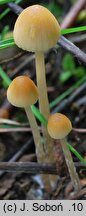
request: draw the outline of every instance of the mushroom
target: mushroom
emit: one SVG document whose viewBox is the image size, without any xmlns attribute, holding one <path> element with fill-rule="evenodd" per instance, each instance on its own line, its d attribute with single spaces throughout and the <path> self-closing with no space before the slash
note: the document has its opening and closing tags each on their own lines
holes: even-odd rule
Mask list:
<svg viewBox="0 0 86 216">
<path fill-rule="evenodd" d="M 45 73 L 44 56 L 44 52 L 53 47 L 57 42 L 60 36 L 60 27 L 57 20 L 56 19 L 50 11 L 44 7 L 40 5 L 34 5 L 29 7 L 28 7 L 22 11 L 22 12 L 17 19 L 14 27 L 14 31 L 13 34 L 15 42 L 18 46 L 19 47 L 23 49 L 28 51 L 35 52 L 36 54 L 36 64 L 37 80 L 37 84 L 39 93 L 39 97 L 40 109 L 41 112 L 47 119 L 49 115 L 49 106 L 47 94 L 47 89 L 46 84 Z"/>
<path fill-rule="evenodd" d="M 38 127 L 34 116 L 31 109 L 31 105 L 35 103 L 38 99 L 38 91 L 36 86 L 32 80 L 27 76 L 18 76 L 13 80 L 8 88 L 7 93 L 7 97 L 9 102 L 13 105 L 17 107 L 20 107 L 25 109 L 27 116 L 29 120 L 30 124 L 33 134 L 34 141 L 36 146 L 36 150 L 38 161 L 42 160 L 42 153 L 43 151 L 41 143 L 40 145 L 41 139 Z"/>
<path fill-rule="evenodd" d="M 32 130 L 34 141 L 36 147 L 36 151 L 37 157 L 38 162 L 43 162 L 45 159 L 45 155 L 42 143 L 41 142 L 41 138 L 37 124 L 35 118 L 31 109 L 31 105 L 33 105 L 38 99 L 38 91 L 36 86 L 32 80 L 27 76 L 18 76 L 12 81 L 7 91 L 7 97 L 9 102 L 13 105 L 17 107 L 24 108 L 26 113 Z M 48 192 L 52 190 L 49 180 L 48 176 L 46 175 L 41 175 L 45 188 Z"/>
<path fill-rule="evenodd" d="M 71 154 L 67 146 L 67 142 L 66 138 L 68 134 L 69 134 L 72 129 L 72 125 L 70 120 L 64 115 L 60 113 L 56 113 L 52 115 L 51 115 L 48 120 L 47 128 L 48 132 L 52 138 L 56 139 L 60 139 L 61 144 L 64 154 L 67 166 L 69 171 L 73 186 L 75 190 L 75 191 L 79 191 L 80 189 L 80 184 L 78 176 L 76 172 L 76 171 L 72 158 Z"/>
</svg>

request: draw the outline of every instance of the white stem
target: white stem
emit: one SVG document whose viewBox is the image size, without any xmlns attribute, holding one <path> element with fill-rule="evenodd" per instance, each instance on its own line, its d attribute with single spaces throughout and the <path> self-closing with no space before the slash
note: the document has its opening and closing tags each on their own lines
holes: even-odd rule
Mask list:
<svg viewBox="0 0 86 216">
<path fill-rule="evenodd" d="M 44 115 L 47 120 L 48 118 L 50 113 L 49 109 L 49 105 L 47 91 L 46 77 L 45 72 L 44 54 L 43 52 L 36 52 L 36 70 L 37 80 L 37 84 L 39 96 L 39 104 L 40 112 Z M 43 128 L 43 134 L 45 142 L 45 144 L 44 145 L 47 156 L 49 156 L 51 150 L 52 157 L 51 155 L 51 158 L 53 158 L 53 147 L 52 140 L 48 133 L 46 128 L 44 126 Z M 51 159 L 50 161 L 52 162 Z"/>
<path fill-rule="evenodd" d="M 80 189 L 81 188 L 79 179 L 77 174 L 76 169 L 74 165 L 70 150 L 68 149 L 67 145 L 67 141 L 64 137 L 64 139 L 61 139 L 61 143 L 65 158 L 66 162 L 69 172 L 72 182 L 73 186 L 75 190 L 75 191 L 79 191 Z"/>
<path fill-rule="evenodd" d="M 46 78 L 45 71 L 44 55 L 44 53 L 42 52 L 36 52 L 36 66 L 37 80 L 37 84 L 39 95 L 39 103 L 40 111 L 46 118 L 47 120 L 48 118 L 50 113 L 49 108 L 49 104 L 47 92 Z"/>
</svg>

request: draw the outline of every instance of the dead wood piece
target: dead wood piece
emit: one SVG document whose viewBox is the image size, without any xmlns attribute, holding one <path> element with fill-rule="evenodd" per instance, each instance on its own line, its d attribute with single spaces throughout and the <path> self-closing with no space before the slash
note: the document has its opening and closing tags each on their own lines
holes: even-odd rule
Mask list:
<svg viewBox="0 0 86 216">
<path fill-rule="evenodd" d="M 32 174 L 37 174 L 37 173 L 41 174 L 43 173 L 47 174 L 45 173 L 49 174 L 47 173 L 55 174 L 56 171 L 55 166 L 53 168 L 52 166 L 47 164 L 48 165 L 44 164 L 40 164 L 33 162 L 13 162 L 9 163 L 5 162 L 1 162 L 0 165 L 0 170 L 4 170 L 6 172 L 24 172 Z M 47 170 L 46 168 L 47 165 Z"/>
<path fill-rule="evenodd" d="M 58 168 L 58 173 L 57 172 L 56 165 L 54 164 L 45 163 L 29 162 L 0 162 L 0 170 L 1 170 L 5 172 L 24 172 L 32 174 L 52 174 L 56 175 L 54 174 L 58 174 L 60 175 L 59 169 Z M 82 167 L 85 166 L 80 163 L 77 163 L 76 161 L 75 165 L 78 169 L 78 167 Z"/>
</svg>

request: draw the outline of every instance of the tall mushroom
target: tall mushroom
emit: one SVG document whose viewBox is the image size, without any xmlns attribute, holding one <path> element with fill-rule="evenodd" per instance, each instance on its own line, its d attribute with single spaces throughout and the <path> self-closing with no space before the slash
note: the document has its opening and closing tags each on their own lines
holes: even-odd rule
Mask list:
<svg viewBox="0 0 86 216">
<path fill-rule="evenodd" d="M 61 144 L 64 154 L 67 166 L 69 171 L 73 186 L 77 192 L 78 191 L 80 190 L 80 184 L 78 176 L 76 172 L 76 171 L 72 158 L 71 154 L 67 146 L 67 142 L 66 138 L 68 134 L 69 134 L 72 129 L 72 125 L 70 120 L 64 115 L 60 113 L 56 113 L 52 115 L 51 115 L 48 120 L 48 123 L 47 128 L 49 133 L 52 138 L 56 139 L 60 139 Z"/>
<path fill-rule="evenodd" d="M 57 42 L 60 36 L 60 27 L 57 20 L 56 19 L 50 11 L 44 7 L 40 5 L 35 5 L 28 7 L 22 11 L 22 12 L 17 19 L 14 28 L 14 32 L 13 32 L 15 43 L 21 48 L 28 51 L 35 52 L 36 54 L 36 65 L 37 79 L 37 83 L 39 94 L 39 99 L 40 109 L 43 115 L 47 118 L 48 118 L 49 114 L 49 106 L 47 94 L 46 80 L 45 75 L 44 55 L 44 52 L 53 47 Z"/>
</svg>

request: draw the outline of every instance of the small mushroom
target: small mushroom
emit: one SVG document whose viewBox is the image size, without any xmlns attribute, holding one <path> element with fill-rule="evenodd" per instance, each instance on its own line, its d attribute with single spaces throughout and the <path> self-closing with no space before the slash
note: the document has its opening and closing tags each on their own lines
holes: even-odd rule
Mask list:
<svg viewBox="0 0 86 216">
<path fill-rule="evenodd" d="M 17 107 L 24 108 L 26 112 L 28 119 L 29 120 L 33 135 L 34 141 L 36 146 L 36 150 L 38 161 L 42 160 L 42 157 L 44 157 L 44 155 L 42 155 L 43 151 L 41 143 L 41 139 L 38 127 L 34 116 L 31 109 L 31 105 L 33 105 L 38 99 L 38 91 L 36 86 L 32 80 L 27 76 L 18 76 L 12 81 L 7 91 L 7 97 L 9 102 L 13 105 Z"/>
<path fill-rule="evenodd" d="M 67 142 L 66 138 L 68 134 L 69 134 L 72 129 L 72 125 L 70 120 L 64 115 L 60 113 L 56 113 L 52 115 L 51 115 L 48 120 L 48 124 L 47 126 L 48 132 L 52 138 L 56 139 L 60 139 L 61 144 L 64 154 L 67 166 L 69 171 L 73 186 L 75 190 L 75 191 L 79 191 L 80 189 L 80 184 L 78 176 L 76 172 L 76 171 L 72 158 L 71 154 L 67 146 Z"/>
</svg>

